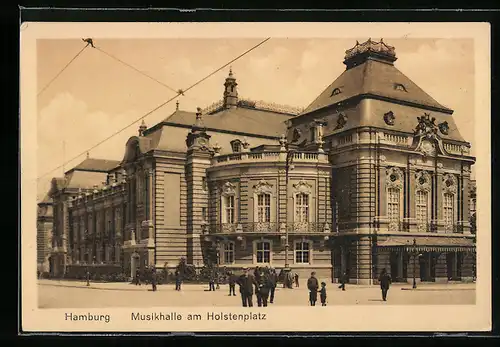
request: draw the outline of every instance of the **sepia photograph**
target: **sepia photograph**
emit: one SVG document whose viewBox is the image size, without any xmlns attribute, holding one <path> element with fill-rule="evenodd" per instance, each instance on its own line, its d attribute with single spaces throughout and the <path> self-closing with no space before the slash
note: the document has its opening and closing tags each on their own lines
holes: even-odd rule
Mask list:
<svg viewBox="0 0 500 347">
<path fill-rule="evenodd" d="M 173 23 L 151 36 L 134 34 L 136 24 L 120 24 L 129 31 L 98 24 L 41 24 L 38 33 L 28 25 L 30 60 L 21 97 L 30 84 L 30 113 L 22 112 L 21 121 L 32 124 L 22 129 L 29 166 L 22 175 L 31 182 L 23 187 L 23 210 L 37 210 L 23 216 L 23 301 L 29 296 L 29 309 L 38 312 L 36 325 L 48 327 L 45 316 L 55 315 L 51 329 L 106 329 L 121 318 L 129 330 L 136 324 L 167 321 L 178 330 L 211 330 L 216 322 L 229 321 L 244 330 L 283 329 L 279 319 L 290 321 L 303 313 L 323 322 L 303 330 L 348 330 L 340 312 L 350 312 L 350 325 L 356 324 L 360 312 L 394 315 L 385 330 L 396 330 L 398 320 L 434 320 L 433 316 L 450 317 L 443 327 L 466 326 L 488 328 L 490 296 L 489 208 L 489 66 L 484 66 L 484 55 L 489 55 L 489 27 L 471 23 L 471 29 L 452 35 L 450 28 L 470 24 L 442 23 L 439 31 L 428 24 L 387 24 L 372 28 L 364 23 L 348 34 L 331 28 L 326 36 L 321 27 L 356 25 L 325 23 L 301 30 L 299 24 L 284 23 L 266 31 L 270 24 L 245 24 L 237 30 L 238 23 L 184 24 L 190 32 Z M 470 310 L 483 315 L 445 314 L 449 310 Z M 382 329 L 376 322 L 365 323 L 365 330 Z M 399 25 L 417 34 L 397 34 Z M 295 24 L 296 37 L 286 29 Z M 21 50 L 21 67 L 27 54 Z M 228 28 L 236 29 L 229 35 L 223 35 Z M 297 330 L 298 322 L 288 327 Z"/>
</svg>

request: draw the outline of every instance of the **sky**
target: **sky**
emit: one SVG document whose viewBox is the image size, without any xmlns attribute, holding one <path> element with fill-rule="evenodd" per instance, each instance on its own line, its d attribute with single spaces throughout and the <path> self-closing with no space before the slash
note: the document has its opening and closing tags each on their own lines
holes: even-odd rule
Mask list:
<svg viewBox="0 0 500 347">
<path fill-rule="evenodd" d="M 175 96 L 174 92 L 117 61 L 99 50 L 88 47 L 37 97 L 38 123 L 38 177 L 61 165 Z M 343 60 L 346 50 L 354 46 L 356 39 L 272 39 L 230 65 L 238 83 L 239 97 L 301 107 L 306 107 L 345 70 Z M 395 47 L 397 59 L 395 66 L 441 104 L 455 110 L 453 117 L 462 136 L 471 143 L 474 156 L 474 48 L 472 39 L 385 39 L 386 43 Z M 258 43 L 262 39 L 144 39 L 126 40 L 93 38 L 95 45 L 105 52 L 131 65 L 175 90 L 185 89 Z M 79 39 L 45 39 L 37 41 L 37 77 L 38 91 L 42 90 L 86 44 Z M 169 116 L 175 109 L 177 99 L 181 110 L 195 111 L 197 107 L 205 107 L 222 98 L 224 80 L 229 70 L 229 66 L 145 118 L 148 128 Z M 91 151 L 89 157 L 122 160 L 127 139 L 137 134 L 140 121 Z M 63 173 L 86 158 L 82 155 L 38 180 L 37 199 L 42 199 L 49 189 L 51 177 L 62 177 Z M 365 42 L 368 37 L 359 37 L 358 42 Z"/>
</svg>

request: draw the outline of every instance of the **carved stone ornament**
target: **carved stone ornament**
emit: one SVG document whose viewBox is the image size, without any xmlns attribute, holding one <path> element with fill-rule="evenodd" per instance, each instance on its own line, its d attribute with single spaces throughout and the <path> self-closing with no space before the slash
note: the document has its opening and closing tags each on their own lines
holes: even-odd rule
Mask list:
<svg viewBox="0 0 500 347">
<path fill-rule="evenodd" d="M 439 124 L 438 127 L 441 133 L 445 135 L 448 135 L 449 131 L 449 126 L 447 121 L 446 121 Z"/>
<path fill-rule="evenodd" d="M 404 176 L 402 170 L 396 167 L 392 167 L 386 170 L 386 184 L 388 188 L 396 188 L 401 189 L 403 186 L 403 180 Z"/>
<path fill-rule="evenodd" d="M 302 134 L 300 130 L 300 129 L 295 128 L 293 131 L 292 136 L 292 142 L 296 142 L 301 138 Z"/>
<path fill-rule="evenodd" d="M 303 179 L 300 180 L 300 181 L 293 185 L 294 190 L 298 193 L 303 193 L 310 194 L 311 192 L 312 186 L 307 182 Z"/>
<path fill-rule="evenodd" d="M 395 116 L 393 112 L 391 111 L 390 111 L 384 114 L 384 120 L 386 124 L 391 126 L 394 125 L 395 121 Z"/>
<path fill-rule="evenodd" d="M 415 135 L 427 137 L 426 138 L 432 139 L 436 138 L 437 133 L 438 129 L 437 125 L 435 123 L 435 117 L 430 118 L 430 114 L 424 112 L 424 116 L 418 117 L 417 116 L 418 123 L 415 129 Z"/>
<path fill-rule="evenodd" d="M 428 172 L 424 171 L 421 171 L 416 173 L 415 178 L 416 176 L 416 186 L 417 190 L 421 190 L 430 191 L 432 182 L 431 183 L 431 178 Z"/>
<path fill-rule="evenodd" d="M 424 155 L 428 156 L 432 156 L 435 154 L 436 148 L 435 144 L 432 142 L 426 139 L 423 139 L 420 145 L 420 150 Z"/>
<path fill-rule="evenodd" d="M 272 188 L 273 186 L 271 184 L 264 180 L 260 180 L 257 184 L 253 186 L 254 190 L 256 194 L 266 193 L 271 194 L 272 192 Z"/>
<path fill-rule="evenodd" d="M 385 162 L 387 158 L 383 155 L 381 155 L 380 154 L 379 159 L 381 162 Z"/>
<path fill-rule="evenodd" d="M 221 194 L 225 196 L 234 195 L 236 194 L 236 189 L 235 185 L 230 182 L 226 182 L 222 187 L 221 190 Z"/>
<path fill-rule="evenodd" d="M 454 175 L 450 174 L 447 174 L 443 176 L 443 189 L 445 193 L 450 193 L 455 194 L 457 190 L 457 179 Z"/>
<path fill-rule="evenodd" d="M 347 116 L 345 114 L 341 113 L 339 113 L 337 120 L 337 124 L 334 130 L 336 130 L 344 128 L 347 122 Z"/>
</svg>

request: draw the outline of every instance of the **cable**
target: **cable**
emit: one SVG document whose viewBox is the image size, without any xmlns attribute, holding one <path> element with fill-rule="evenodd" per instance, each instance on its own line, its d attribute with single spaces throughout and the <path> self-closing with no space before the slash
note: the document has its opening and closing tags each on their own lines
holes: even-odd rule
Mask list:
<svg viewBox="0 0 500 347">
<path fill-rule="evenodd" d="M 154 81 L 172 91 L 177 94 L 179 91 L 174 89 L 162 82 L 151 76 L 150 76 L 131 65 L 114 56 L 98 47 L 94 48 L 101 52 L 113 59 L 132 69 L 137 72 L 146 77 Z"/>
<path fill-rule="evenodd" d="M 121 129 L 117 131 L 95 145 L 87 149 L 81 153 L 62 164 L 47 172 L 37 178 L 38 180 L 44 177 L 50 173 L 60 168 L 64 165 L 74 160 L 90 151 L 130 127 L 167 104 L 178 97 L 180 95 L 193 88 L 229 65 L 252 51 L 271 39 L 267 38 L 230 61 L 208 75 L 184 90 L 181 90 L 173 97 L 164 102 L 142 116 Z"/>
<path fill-rule="evenodd" d="M 62 73 L 83 51 L 87 48 L 89 44 L 88 44 L 82 48 L 64 67 L 47 85 L 38 92 L 37 96 L 41 96 L 39 95 L 48 88 Z"/>
</svg>

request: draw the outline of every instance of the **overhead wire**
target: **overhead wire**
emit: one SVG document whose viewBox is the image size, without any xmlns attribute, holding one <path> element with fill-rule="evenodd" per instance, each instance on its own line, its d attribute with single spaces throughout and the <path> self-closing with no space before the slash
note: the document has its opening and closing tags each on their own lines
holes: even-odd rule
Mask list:
<svg viewBox="0 0 500 347">
<path fill-rule="evenodd" d="M 70 159 L 64 163 L 46 172 L 37 178 L 37 180 L 42 178 L 65 165 L 94 149 L 138 122 L 164 106 L 181 95 L 195 87 L 218 72 L 257 48 L 269 40 L 270 40 L 270 37 L 260 42 L 256 45 L 247 50 L 212 72 L 192 85 L 185 89 L 177 91 L 175 96 L 162 103 L 140 117 L 114 133 L 77 155 Z M 88 45 L 83 48 L 85 49 Z"/>
</svg>

